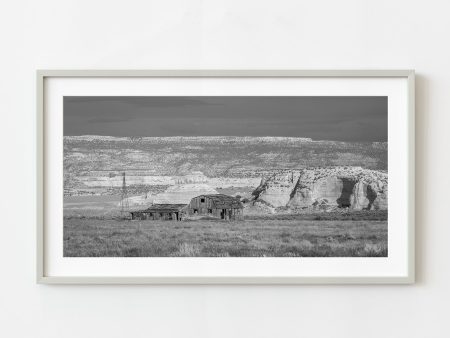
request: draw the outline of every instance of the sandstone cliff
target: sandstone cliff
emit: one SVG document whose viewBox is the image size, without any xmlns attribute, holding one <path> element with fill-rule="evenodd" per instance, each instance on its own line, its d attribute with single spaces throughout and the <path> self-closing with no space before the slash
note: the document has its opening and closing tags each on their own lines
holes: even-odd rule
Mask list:
<svg viewBox="0 0 450 338">
<path fill-rule="evenodd" d="M 126 171 L 128 187 L 135 186 L 138 193 L 145 192 L 144 186 L 167 186 L 177 184 L 177 177 L 200 171 L 210 178 L 209 184 L 215 188 L 231 186 L 249 186 L 256 187 L 261 176 L 269 176 L 284 169 L 323 166 L 363 166 L 370 169 L 387 170 L 387 143 L 362 143 L 314 140 L 304 138 L 282 137 L 234 137 L 230 136 L 204 137 L 155 137 L 135 138 L 87 135 L 89 136 L 64 136 L 64 186 L 66 195 L 99 194 L 117 194 L 122 184 L 122 173 Z M 186 179 L 194 182 L 198 178 L 194 176 Z"/>
<path fill-rule="evenodd" d="M 154 197 L 153 202 L 157 204 L 170 203 L 185 203 L 185 204 L 189 203 L 192 198 L 204 194 L 217 194 L 218 192 L 212 187 L 208 183 L 208 179 L 201 171 L 197 171 L 175 178 L 176 183 L 175 185 L 168 187 L 166 191 L 155 196 Z"/>
<path fill-rule="evenodd" d="M 275 208 L 286 207 L 290 209 L 327 209 L 335 207 L 363 210 L 387 209 L 388 203 L 388 176 L 385 172 L 355 167 L 319 167 L 313 168 L 294 170 L 286 173 L 278 174 L 262 180 L 260 184 L 253 193 L 252 203 L 263 202 Z"/>
</svg>

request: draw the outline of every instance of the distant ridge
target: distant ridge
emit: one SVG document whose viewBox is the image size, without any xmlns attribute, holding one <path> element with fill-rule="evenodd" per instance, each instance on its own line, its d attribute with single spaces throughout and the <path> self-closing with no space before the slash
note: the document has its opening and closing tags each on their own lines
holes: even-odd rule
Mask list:
<svg viewBox="0 0 450 338">
<path fill-rule="evenodd" d="M 375 142 L 358 143 L 322 140 L 317 142 L 309 138 L 289 137 L 191 136 L 156 137 L 135 138 L 92 135 L 64 136 L 64 179 L 65 189 L 70 193 L 77 194 L 82 191 L 105 189 L 114 190 L 118 181 L 115 177 L 122 172 L 127 172 L 128 184 L 138 186 L 151 184 L 160 186 L 173 184 L 174 177 L 185 175 L 198 171 L 217 182 L 218 186 L 223 187 L 223 184 L 241 186 L 243 181 L 253 182 L 258 179 L 285 170 L 291 170 L 296 168 L 342 166 L 358 166 L 362 168 L 385 171 L 387 167 L 387 143 Z"/>
<path fill-rule="evenodd" d="M 311 138 L 295 137 L 278 137 L 266 136 L 262 137 L 246 136 L 180 136 L 158 137 L 117 137 L 113 136 L 91 135 L 81 135 L 79 136 L 64 136 L 64 139 L 68 141 L 92 141 L 96 140 L 113 141 L 120 141 L 124 142 L 129 141 L 165 141 L 169 142 L 171 141 L 178 142 L 183 140 L 192 141 L 218 141 L 223 140 L 240 142 L 238 141 L 248 141 L 273 142 L 278 142 L 282 141 L 289 142 L 314 142 Z"/>
</svg>

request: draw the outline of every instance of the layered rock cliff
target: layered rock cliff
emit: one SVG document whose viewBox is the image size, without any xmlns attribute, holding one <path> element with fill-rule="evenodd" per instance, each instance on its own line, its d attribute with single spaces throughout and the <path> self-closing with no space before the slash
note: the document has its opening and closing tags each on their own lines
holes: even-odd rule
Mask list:
<svg viewBox="0 0 450 338">
<path fill-rule="evenodd" d="M 136 138 L 101 136 L 64 136 L 64 186 L 66 195 L 101 194 L 117 194 L 122 184 L 122 173 L 126 172 L 128 186 L 135 186 L 138 193 L 146 191 L 143 186 L 153 187 L 179 184 L 177 177 L 200 171 L 210 178 L 209 184 L 216 188 L 247 186 L 256 187 L 261 176 L 268 176 L 285 169 L 325 166 L 361 166 L 368 169 L 387 170 L 387 144 L 366 142 L 362 143 L 315 140 L 305 138 L 283 137 L 238 137 L 228 136 L 206 137 L 154 137 Z M 194 183 L 198 179 L 195 174 L 190 180 Z"/>
<path fill-rule="evenodd" d="M 171 186 L 164 192 L 155 196 L 153 199 L 153 203 L 158 204 L 170 203 L 173 204 L 188 204 L 192 198 L 205 194 L 218 194 L 217 190 L 205 183 L 187 183 L 185 184 L 178 184 L 174 186 Z"/>
<path fill-rule="evenodd" d="M 216 190 L 208 184 L 208 178 L 201 172 L 197 171 L 186 175 L 174 178 L 175 182 L 175 185 L 169 186 L 165 191 L 155 195 L 148 193 L 142 195 L 129 197 L 128 200 L 129 207 L 142 206 L 148 206 L 152 204 L 162 204 L 166 203 L 175 204 L 188 204 L 192 198 L 204 194 L 218 194 L 218 191 Z"/>
<path fill-rule="evenodd" d="M 286 207 L 293 209 L 326 209 L 332 207 L 347 208 L 355 210 L 362 210 L 387 209 L 388 203 L 388 177 L 386 172 L 366 169 L 359 167 L 317 167 L 297 170 L 275 175 L 262 180 L 260 184 L 253 193 L 252 203 L 263 202 L 275 208 Z"/>
</svg>

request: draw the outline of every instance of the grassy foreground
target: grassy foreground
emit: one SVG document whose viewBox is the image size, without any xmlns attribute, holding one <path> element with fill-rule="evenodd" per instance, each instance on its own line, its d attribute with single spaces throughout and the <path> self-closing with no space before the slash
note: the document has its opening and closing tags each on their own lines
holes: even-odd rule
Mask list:
<svg viewBox="0 0 450 338">
<path fill-rule="evenodd" d="M 256 219 L 237 222 L 228 222 L 209 220 L 174 222 L 170 221 L 131 221 L 84 219 L 64 219 L 64 257 L 71 257 L 230 257 L 373 257 L 387 257 L 387 221 L 361 220 L 354 221 L 342 220 L 260 220 Z"/>
</svg>

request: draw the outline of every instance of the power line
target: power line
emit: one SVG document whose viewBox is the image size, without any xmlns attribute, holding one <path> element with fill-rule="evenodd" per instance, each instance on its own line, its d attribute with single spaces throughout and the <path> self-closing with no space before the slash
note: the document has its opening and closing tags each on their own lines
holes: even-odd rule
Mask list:
<svg viewBox="0 0 450 338">
<path fill-rule="evenodd" d="M 128 218 L 128 215 L 127 214 L 129 210 L 129 205 L 127 189 L 126 182 L 126 175 L 124 171 L 122 175 L 123 177 L 121 195 L 120 208 L 121 218 L 123 219 Z"/>
</svg>

